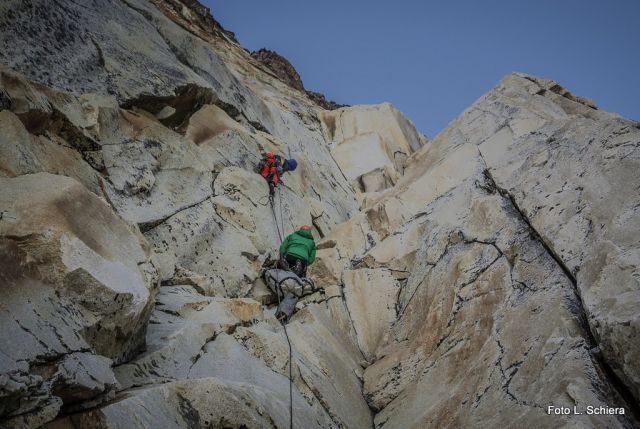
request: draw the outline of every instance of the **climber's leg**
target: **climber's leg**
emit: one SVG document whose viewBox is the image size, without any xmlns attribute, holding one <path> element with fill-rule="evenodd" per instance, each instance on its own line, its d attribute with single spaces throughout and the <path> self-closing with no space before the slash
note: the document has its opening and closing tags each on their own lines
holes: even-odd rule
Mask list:
<svg viewBox="0 0 640 429">
<path fill-rule="evenodd" d="M 297 303 L 298 299 L 292 292 L 288 292 L 280 303 L 276 311 L 275 315 L 280 321 L 285 322 L 290 318 L 294 311 Z"/>
<path fill-rule="evenodd" d="M 295 266 L 294 270 L 293 270 L 298 277 L 303 278 L 301 277 L 306 277 L 306 272 L 307 264 L 303 261 L 299 259 L 298 259 Z"/>
<path fill-rule="evenodd" d="M 291 268 L 289 263 L 287 259 L 284 255 L 281 255 L 279 261 L 278 259 L 278 263 L 277 267 L 283 270 L 287 271 L 291 271 Z"/>
<path fill-rule="evenodd" d="M 299 271 L 298 275 L 300 278 L 305 278 L 308 265 L 306 262 L 302 261 L 300 272 Z"/>
<path fill-rule="evenodd" d="M 294 273 L 299 277 L 303 277 L 306 272 L 306 263 L 300 259 L 290 255 L 286 255 L 285 260 L 289 268 L 288 270 Z"/>
</svg>

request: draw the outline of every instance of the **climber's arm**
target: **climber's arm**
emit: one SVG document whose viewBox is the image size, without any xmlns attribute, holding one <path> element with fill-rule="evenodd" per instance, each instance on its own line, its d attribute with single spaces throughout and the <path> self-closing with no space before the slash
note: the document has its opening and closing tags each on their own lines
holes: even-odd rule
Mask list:
<svg viewBox="0 0 640 429">
<path fill-rule="evenodd" d="M 315 242 L 310 253 L 310 256 L 308 264 L 312 264 L 314 261 L 316 257 L 316 247 Z"/>
<path fill-rule="evenodd" d="M 288 237 L 285 238 L 285 239 L 280 246 L 279 251 L 280 255 L 283 256 L 285 255 L 289 245 L 290 239 L 289 235 Z"/>
</svg>

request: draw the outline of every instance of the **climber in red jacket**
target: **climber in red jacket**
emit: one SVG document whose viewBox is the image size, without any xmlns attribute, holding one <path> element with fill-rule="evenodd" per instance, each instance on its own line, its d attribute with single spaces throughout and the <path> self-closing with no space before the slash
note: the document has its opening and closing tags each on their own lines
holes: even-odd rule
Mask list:
<svg viewBox="0 0 640 429">
<path fill-rule="evenodd" d="M 272 197 L 276 188 L 281 181 L 281 175 L 288 171 L 294 171 L 297 167 L 297 161 L 294 159 L 286 159 L 278 155 L 268 152 L 263 160 L 259 163 L 258 167 L 260 175 L 266 179 L 269 185 L 270 195 Z"/>
</svg>

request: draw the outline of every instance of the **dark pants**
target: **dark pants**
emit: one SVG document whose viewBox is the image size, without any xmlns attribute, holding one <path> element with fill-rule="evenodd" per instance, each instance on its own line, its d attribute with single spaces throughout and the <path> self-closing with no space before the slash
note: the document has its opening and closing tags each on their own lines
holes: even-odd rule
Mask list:
<svg viewBox="0 0 640 429">
<path fill-rule="evenodd" d="M 274 180 L 274 174 L 270 174 L 265 177 L 269 187 L 269 194 L 272 198 L 275 192 L 275 188 L 277 187 L 277 182 L 278 181 Z"/>
<path fill-rule="evenodd" d="M 292 255 L 287 254 L 281 259 L 280 263 L 280 267 L 285 270 L 290 271 L 294 273 L 299 277 L 306 277 L 307 263 L 304 261 Z"/>
</svg>

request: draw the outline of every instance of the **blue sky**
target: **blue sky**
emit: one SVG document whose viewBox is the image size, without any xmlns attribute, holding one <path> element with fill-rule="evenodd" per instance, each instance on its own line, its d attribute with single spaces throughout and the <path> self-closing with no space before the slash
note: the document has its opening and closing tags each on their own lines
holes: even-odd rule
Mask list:
<svg viewBox="0 0 640 429">
<path fill-rule="evenodd" d="M 297 68 L 307 89 L 318 91 L 337 102 L 352 104 L 391 102 L 406 114 L 422 132 L 432 138 L 476 99 L 494 86 L 505 75 L 513 71 L 520 71 L 556 80 L 575 94 L 593 99 L 600 108 L 640 121 L 640 0 L 460 0 L 456 1 L 378 0 L 331 0 L 307 2 L 288 0 L 203 0 L 217 20 L 227 29 L 235 32 L 240 43 L 250 51 L 265 47 L 283 55 Z"/>
</svg>

